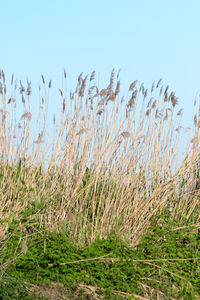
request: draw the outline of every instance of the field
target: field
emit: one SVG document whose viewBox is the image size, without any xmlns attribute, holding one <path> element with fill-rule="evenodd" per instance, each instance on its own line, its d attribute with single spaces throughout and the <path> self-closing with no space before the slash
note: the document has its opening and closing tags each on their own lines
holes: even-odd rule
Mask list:
<svg viewBox="0 0 200 300">
<path fill-rule="evenodd" d="M 28 79 L 26 85 L 12 78 L 7 80 L 3 71 L 0 72 L 0 96 L 1 100 L 0 121 L 0 200 L 0 299 L 200 299 L 200 157 L 199 145 L 200 107 L 195 99 L 190 128 L 182 128 L 183 109 L 178 108 L 178 99 L 169 86 L 162 85 L 162 80 L 153 83 L 149 90 L 136 80 L 132 82 L 125 97 L 120 96 L 120 74 L 115 74 L 113 69 L 107 86 L 102 88 L 94 71 L 89 77 L 80 74 L 74 91 L 68 90 L 66 73 L 64 70 L 62 87 L 58 91 L 55 105 L 61 107 L 59 116 L 53 115 L 53 131 L 48 122 L 48 110 L 53 83 L 42 76 L 39 91 L 39 106 L 35 121 L 31 109 L 32 86 Z M 19 116 L 17 109 L 21 105 L 24 112 Z M 179 154 L 184 146 L 184 156 Z M 52 133 L 48 137 L 48 128 Z"/>
</svg>

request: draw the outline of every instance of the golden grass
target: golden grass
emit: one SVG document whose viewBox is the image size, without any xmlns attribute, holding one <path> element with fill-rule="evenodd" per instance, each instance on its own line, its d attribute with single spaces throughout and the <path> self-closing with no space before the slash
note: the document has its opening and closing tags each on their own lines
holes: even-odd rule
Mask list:
<svg viewBox="0 0 200 300">
<path fill-rule="evenodd" d="M 16 218 L 20 221 L 19 225 L 23 230 L 22 212 L 31 207 L 37 202 L 40 208 L 30 216 L 34 221 L 36 217 L 41 227 L 45 226 L 49 230 L 64 230 L 78 243 L 92 242 L 98 236 L 103 237 L 116 230 L 131 244 L 135 244 L 148 226 L 151 218 L 166 208 L 171 211 L 173 217 L 188 219 L 195 211 L 195 222 L 199 222 L 200 214 L 196 211 L 199 206 L 199 189 L 195 190 L 198 180 L 200 105 L 197 114 L 193 115 L 194 124 L 188 134 L 188 139 L 183 160 L 179 159 L 181 142 L 186 134 L 182 126 L 182 110 L 177 110 L 178 100 L 174 92 L 170 92 L 168 87 L 161 86 L 162 80 L 153 83 L 150 92 L 136 80 L 130 84 L 129 90 L 126 99 L 120 97 L 120 86 L 119 73 L 116 78 L 113 70 L 107 87 L 101 89 L 95 80 L 95 71 L 89 76 L 79 75 L 77 85 L 74 92 L 67 92 L 67 76 L 64 70 L 64 88 L 59 90 L 58 96 L 61 101 L 61 114 L 57 118 L 53 116 L 54 129 L 52 142 L 48 144 L 47 127 L 48 108 L 52 86 L 51 80 L 48 84 L 42 74 L 42 86 L 39 90 L 40 101 L 33 140 L 30 140 L 30 129 L 32 122 L 32 114 L 30 110 L 30 101 L 32 93 L 31 84 L 28 80 L 26 87 L 21 83 L 17 85 L 12 75 L 10 87 L 6 82 L 4 72 L 0 71 L 0 91 L 2 106 L 0 113 L 0 138 L 1 167 L 0 196 L 1 200 L 0 217 L 3 221 L 0 230 L 5 233 L 12 219 Z M 19 117 L 16 112 L 17 103 L 16 98 L 20 95 L 23 106 L 23 114 Z M 90 178 L 86 183 L 86 171 L 89 167 Z M 48 158 L 48 163 L 45 167 L 45 158 Z M 19 173 L 19 162 L 21 158 L 21 165 Z"/>
</svg>

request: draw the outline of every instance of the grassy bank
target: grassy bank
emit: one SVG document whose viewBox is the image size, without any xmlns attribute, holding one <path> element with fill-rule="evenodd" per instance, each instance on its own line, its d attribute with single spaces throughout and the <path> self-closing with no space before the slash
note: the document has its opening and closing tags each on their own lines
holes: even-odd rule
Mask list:
<svg viewBox="0 0 200 300">
<path fill-rule="evenodd" d="M 169 221 L 171 215 L 165 211 L 151 221 L 151 230 L 140 238 L 140 243 L 135 247 L 131 247 L 121 239 L 119 234 L 114 233 L 103 240 L 98 239 L 90 245 L 78 248 L 63 233 L 40 231 L 36 230 L 31 234 L 24 235 L 18 230 L 16 223 L 9 231 L 9 238 L 1 244 L 1 275 L 0 292 L 3 299 L 198 299 L 200 292 L 200 258 L 199 254 L 200 240 L 200 226 L 192 224 L 190 219 L 184 225 L 174 221 Z"/>
<path fill-rule="evenodd" d="M 88 299 L 185 299 L 196 299 L 200 298 L 199 283 L 199 230 L 200 226 L 199 151 L 199 137 L 200 117 L 195 100 L 191 126 L 187 137 L 181 125 L 183 110 L 177 109 L 178 100 L 174 92 L 163 86 L 161 79 L 148 90 L 136 80 L 131 84 L 126 98 L 120 97 L 120 84 L 119 75 L 112 72 L 107 88 L 102 88 L 96 83 L 94 71 L 90 77 L 80 75 L 74 92 L 68 92 L 66 71 L 63 77 L 63 88 L 58 90 L 61 103 L 61 115 L 53 118 L 54 129 L 51 141 L 48 145 L 48 106 L 51 99 L 52 81 L 46 82 L 43 76 L 39 90 L 39 107 L 35 124 L 30 109 L 30 102 L 32 94 L 31 84 L 28 80 L 26 85 L 11 78 L 11 85 L 6 84 L 5 74 L 1 70 L 0 77 L 0 93 L 2 102 L 0 136 L 1 163 L 0 168 L 0 196 L 1 200 L 0 215 L 1 254 L 0 259 L 1 280 L 0 291 L 2 299 L 35 299 L 40 296 L 52 299 Z M 187 140 L 182 161 L 180 161 L 180 149 L 183 138 Z M 17 106 L 21 100 L 23 113 L 18 117 Z M 35 130 L 32 137 L 30 133 L 33 126 Z"/>
</svg>

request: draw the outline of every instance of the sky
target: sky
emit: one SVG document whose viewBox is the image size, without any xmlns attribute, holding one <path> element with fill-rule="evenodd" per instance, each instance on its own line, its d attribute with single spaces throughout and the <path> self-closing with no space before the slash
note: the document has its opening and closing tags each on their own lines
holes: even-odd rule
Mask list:
<svg viewBox="0 0 200 300">
<path fill-rule="evenodd" d="M 200 92 L 200 0 L 194 0 L 100 0 L 75 0 L 71 1 L 65 0 L 9 0 L 5 1 L 0 0 L 0 26 L 1 30 L 0 43 L 0 69 L 3 69 L 9 79 L 14 71 L 16 78 L 24 80 L 28 77 L 31 81 L 34 89 L 41 81 L 41 73 L 48 79 L 52 79 L 53 87 L 60 87 L 62 80 L 63 68 L 67 71 L 68 85 L 74 86 L 80 73 L 89 74 L 95 69 L 100 75 L 100 81 L 108 83 L 111 69 L 121 70 L 120 76 L 122 85 L 121 94 L 125 95 L 131 82 L 137 79 L 146 86 L 151 86 L 153 81 L 162 78 L 164 83 L 169 85 L 179 99 L 180 108 L 184 108 L 183 117 L 184 124 L 190 125 L 194 96 Z"/>
</svg>

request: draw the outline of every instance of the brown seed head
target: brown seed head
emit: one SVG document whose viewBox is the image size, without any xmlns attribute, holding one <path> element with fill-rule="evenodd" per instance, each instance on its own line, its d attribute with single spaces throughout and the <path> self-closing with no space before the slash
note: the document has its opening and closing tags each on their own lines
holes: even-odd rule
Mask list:
<svg viewBox="0 0 200 300">
<path fill-rule="evenodd" d="M 130 91 L 134 90 L 135 87 L 138 81 L 139 80 L 137 80 L 133 81 L 130 85 L 129 90 Z"/>
<path fill-rule="evenodd" d="M 91 95 L 92 95 L 93 91 L 96 90 L 96 86 L 94 85 L 90 87 L 88 91 L 88 94 Z M 106 91 L 107 91 L 107 90 L 106 89 Z"/>
<path fill-rule="evenodd" d="M 147 107 L 148 109 L 151 105 L 153 98 L 154 97 L 151 97 L 148 103 Z"/>
<path fill-rule="evenodd" d="M 113 101 L 115 101 L 116 97 L 114 92 L 111 92 L 109 95 L 109 96 L 108 100 Z"/>
<path fill-rule="evenodd" d="M 25 99 L 22 93 L 22 103 L 24 104 L 25 103 Z"/>
<path fill-rule="evenodd" d="M 167 94 L 169 88 L 168 84 L 164 92 L 164 94 Z"/>
<path fill-rule="evenodd" d="M 125 131 L 120 134 L 124 137 L 122 138 L 129 138 L 130 137 L 130 133 L 127 131 Z"/>
<path fill-rule="evenodd" d="M 24 85 L 23 87 L 22 83 L 20 79 L 20 93 L 22 94 L 25 90 Z"/>
<path fill-rule="evenodd" d="M 164 93 L 164 102 L 167 102 L 168 100 L 168 94 L 167 93 L 168 92 Z"/>
<path fill-rule="evenodd" d="M 101 115 L 104 111 L 105 110 L 102 109 L 98 110 L 97 115 Z"/>
<path fill-rule="evenodd" d="M 154 109 L 156 107 L 156 103 L 157 101 L 155 99 L 154 101 L 151 108 Z"/>
<path fill-rule="evenodd" d="M 27 79 L 27 91 L 26 91 L 28 96 L 31 95 L 31 81 L 30 83 Z"/>
<path fill-rule="evenodd" d="M 158 113 L 158 109 L 157 108 L 155 115 L 156 120 L 159 116 Z"/>
<path fill-rule="evenodd" d="M 159 87 L 161 82 L 162 82 L 162 78 L 158 80 L 160 81 L 157 82 L 156 88 L 158 88 Z"/>
<path fill-rule="evenodd" d="M 80 86 L 80 82 L 81 83 L 83 79 L 82 78 L 83 73 L 82 71 L 78 77 L 78 83 Z"/>
<path fill-rule="evenodd" d="M 117 80 L 119 78 L 121 69 L 119 69 L 117 75 Z"/>
<path fill-rule="evenodd" d="M 59 91 L 62 98 L 63 97 L 63 93 L 61 89 L 59 87 Z"/>
<path fill-rule="evenodd" d="M 144 91 L 144 83 L 143 83 L 140 85 L 139 92 Z"/>
<path fill-rule="evenodd" d="M 64 77 L 66 80 L 66 70 L 64 68 Z"/>
<path fill-rule="evenodd" d="M 84 96 L 84 93 L 86 85 L 87 77 L 89 76 L 85 75 L 87 76 L 82 80 L 81 87 L 79 90 L 79 96 L 82 97 Z"/>
<path fill-rule="evenodd" d="M 155 80 L 152 84 L 151 91 L 152 94 L 155 86 Z"/>
<path fill-rule="evenodd" d="M 144 114 L 147 116 L 151 115 L 150 114 L 150 109 L 147 109 L 146 113 Z"/>
<path fill-rule="evenodd" d="M 4 85 L 5 83 L 5 74 L 3 70 L 1 72 L 3 80 Z"/>
<path fill-rule="evenodd" d="M 43 84 L 45 84 L 45 80 L 43 75 L 41 75 L 42 80 Z"/>
<path fill-rule="evenodd" d="M 177 114 L 177 116 L 181 116 L 183 111 L 183 109 L 180 109 Z"/>
<path fill-rule="evenodd" d="M 163 85 L 160 89 L 159 95 L 161 95 L 163 90 Z"/>
<path fill-rule="evenodd" d="M 26 118 L 30 120 L 32 118 L 32 114 L 29 112 L 27 112 L 23 114 L 20 119 L 21 120 Z"/>
<path fill-rule="evenodd" d="M 65 97 L 63 100 L 63 114 L 65 111 Z"/>
<path fill-rule="evenodd" d="M 100 96 L 103 97 L 107 94 L 107 89 L 102 89 L 100 92 Z"/>
<path fill-rule="evenodd" d="M 93 79 L 94 80 L 96 72 L 97 71 L 93 71 L 91 74 L 90 79 L 90 83 Z"/>
<path fill-rule="evenodd" d="M 138 91 L 136 89 L 132 94 L 132 96 L 127 105 L 129 107 L 134 107 L 132 106 L 136 103 L 135 102 L 137 95 Z"/>
<path fill-rule="evenodd" d="M 143 89 L 142 94 L 143 92 L 144 99 L 147 97 L 148 93 L 148 89 Z"/>
<path fill-rule="evenodd" d="M 113 68 L 110 76 L 110 82 L 108 86 L 108 93 L 110 93 L 112 91 L 114 83 L 114 70 Z"/>
<path fill-rule="evenodd" d="M 178 103 L 178 98 L 176 97 L 175 96 L 174 92 L 171 92 L 170 97 L 171 102 L 173 107 L 175 107 Z"/>
</svg>

